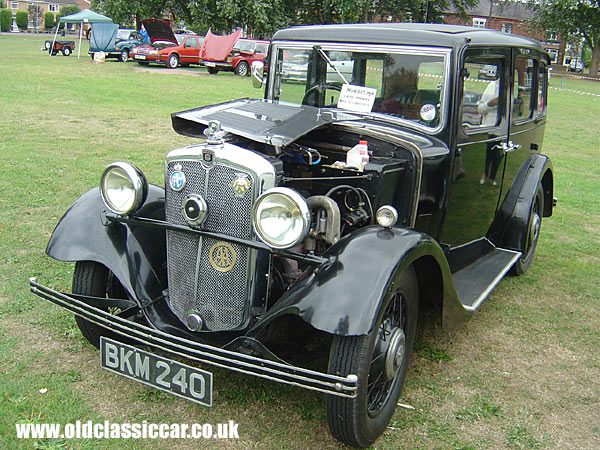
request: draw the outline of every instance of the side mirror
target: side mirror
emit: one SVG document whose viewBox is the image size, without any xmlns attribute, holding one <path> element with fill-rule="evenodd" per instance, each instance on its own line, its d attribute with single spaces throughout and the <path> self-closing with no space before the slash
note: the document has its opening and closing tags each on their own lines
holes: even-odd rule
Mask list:
<svg viewBox="0 0 600 450">
<path fill-rule="evenodd" d="M 253 61 L 251 68 L 251 72 L 252 84 L 254 88 L 260 88 L 264 86 L 265 81 L 263 76 L 264 70 L 264 63 L 261 61 Z"/>
</svg>

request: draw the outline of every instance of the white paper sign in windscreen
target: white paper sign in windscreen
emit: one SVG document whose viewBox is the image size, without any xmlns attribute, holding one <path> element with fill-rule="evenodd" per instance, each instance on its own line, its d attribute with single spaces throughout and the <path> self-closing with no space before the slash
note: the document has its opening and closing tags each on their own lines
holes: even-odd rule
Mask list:
<svg viewBox="0 0 600 450">
<path fill-rule="evenodd" d="M 352 85 L 348 84 L 344 84 L 342 87 L 337 105 L 336 107 L 357 112 L 371 112 L 376 96 L 377 90 L 374 88 Z"/>
</svg>

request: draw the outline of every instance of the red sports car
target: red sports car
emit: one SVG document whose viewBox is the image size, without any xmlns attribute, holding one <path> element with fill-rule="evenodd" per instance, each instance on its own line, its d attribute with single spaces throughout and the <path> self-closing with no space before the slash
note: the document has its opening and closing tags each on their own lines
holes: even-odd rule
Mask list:
<svg viewBox="0 0 600 450">
<path fill-rule="evenodd" d="M 175 68 L 181 65 L 200 64 L 199 53 L 204 38 L 202 36 L 188 35 L 175 35 L 167 22 L 155 19 L 147 19 L 142 22 L 148 34 L 151 43 L 134 47 L 130 52 L 130 57 L 137 61 L 141 65 L 147 65 L 151 63 L 164 65 L 169 68 Z"/>
</svg>

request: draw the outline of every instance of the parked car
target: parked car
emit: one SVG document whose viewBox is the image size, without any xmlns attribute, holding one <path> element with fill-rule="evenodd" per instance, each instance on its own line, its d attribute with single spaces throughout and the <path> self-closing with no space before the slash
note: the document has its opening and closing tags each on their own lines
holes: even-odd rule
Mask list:
<svg viewBox="0 0 600 450">
<path fill-rule="evenodd" d="M 196 35 L 197 33 L 192 30 L 188 29 L 184 27 L 184 28 L 175 29 L 174 32 L 176 34 L 183 34 Z"/>
<path fill-rule="evenodd" d="M 91 30 L 89 48 L 88 52 L 93 60 L 95 53 L 103 52 L 106 58 L 115 58 L 122 62 L 129 61 L 129 54 L 132 48 L 143 43 L 138 31 L 126 29 L 118 29 L 118 24 L 108 23 L 98 23 L 93 26 Z"/>
<path fill-rule="evenodd" d="M 570 62 L 568 67 L 568 71 L 573 72 L 583 72 L 584 66 L 582 61 L 578 58 L 572 58 Z"/>
<path fill-rule="evenodd" d="M 497 68 L 495 65 L 491 64 L 484 64 L 481 68 L 479 72 L 479 79 L 486 80 L 492 80 L 496 78 L 496 74 Z"/>
<path fill-rule="evenodd" d="M 440 24 L 389 24 L 385 23 L 296 27 L 276 32 L 269 50 L 268 73 L 264 79 L 263 62 L 253 63 L 253 84 L 264 89 L 264 99 L 239 99 L 171 114 L 173 127 L 179 134 L 200 139 L 196 144 L 166 154 L 164 186 L 148 184 L 141 170 L 128 162 L 109 163 L 100 178 L 100 184 L 74 201 L 53 232 L 45 252 L 54 259 L 75 262 L 72 294 L 62 293 L 31 278 L 32 292 L 74 313 L 82 334 L 100 350 L 101 365 L 108 370 L 202 404 L 212 405 L 212 374 L 141 349 L 147 346 L 203 363 L 324 393 L 330 430 L 339 441 L 366 448 L 386 429 L 398 403 L 414 344 L 418 310 L 432 307 L 443 330 L 452 330 L 471 317 L 507 273 L 523 274 L 533 261 L 543 218 L 553 215 L 553 166 L 542 150 L 547 102 L 549 57 L 538 42 L 512 34 Z M 346 51 L 353 71 L 342 85 L 328 82 L 333 52 Z M 297 51 L 305 52 L 309 70 L 302 84 L 282 83 L 285 64 L 297 62 Z M 499 79 L 485 82 L 477 77 L 484 65 L 494 65 Z M 213 380 L 217 388 L 229 381 Z"/>
<path fill-rule="evenodd" d="M 269 42 L 265 41 L 245 39 L 239 39 L 233 47 L 228 55 L 224 60 L 204 59 L 202 61 L 203 65 L 206 66 L 209 74 L 216 74 L 220 71 L 233 71 L 236 75 L 245 76 L 250 74 L 250 66 L 255 61 L 263 61 L 266 54 Z"/>
<path fill-rule="evenodd" d="M 291 82 L 305 82 L 308 65 L 309 53 L 304 50 L 289 50 L 290 54 L 283 65 L 281 75 L 282 81 Z M 343 83 L 344 79 L 351 79 L 353 70 L 353 61 L 349 59 L 349 52 L 339 51 L 333 51 L 328 55 L 333 64 L 327 68 L 327 77 L 326 81 L 329 83 Z"/>
<path fill-rule="evenodd" d="M 181 65 L 200 64 L 199 53 L 203 40 L 203 36 L 188 35 L 175 35 L 167 22 L 154 19 L 150 19 L 142 21 L 148 33 L 150 40 L 150 44 L 136 46 L 130 52 L 130 56 L 141 65 L 147 65 L 151 63 L 164 65 L 169 68 L 173 69 Z"/>
<path fill-rule="evenodd" d="M 41 50 L 49 53 L 53 56 L 58 54 L 58 52 L 62 52 L 63 56 L 68 56 L 72 54 L 74 50 L 75 46 L 75 41 L 59 40 L 54 41 L 54 46 L 53 44 L 53 40 L 46 40 Z"/>
<path fill-rule="evenodd" d="M 136 30 L 123 29 L 119 29 L 117 33 L 117 37 L 114 49 L 118 57 L 121 62 L 126 62 L 130 59 L 129 55 L 132 49 L 137 46 L 143 44 L 143 40 L 138 31 Z M 109 56 L 113 56 L 112 54 Z"/>
</svg>

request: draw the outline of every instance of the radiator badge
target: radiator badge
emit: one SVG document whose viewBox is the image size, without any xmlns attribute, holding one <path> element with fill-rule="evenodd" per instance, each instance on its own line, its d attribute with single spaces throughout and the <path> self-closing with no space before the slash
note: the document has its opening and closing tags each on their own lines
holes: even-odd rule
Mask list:
<svg viewBox="0 0 600 450">
<path fill-rule="evenodd" d="M 250 182 L 249 177 L 245 174 L 236 174 L 236 178 L 233 180 L 232 185 L 235 197 L 239 198 L 243 198 L 250 187 Z"/>
<path fill-rule="evenodd" d="M 231 244 L 223 241 L 219 241 L 212 246 L 209 251 L 209 261 L 214 270 L 221 272 L 228 272 L 233 268 L 236 262 L 236 253 Z"/>
<path fill-rule="evenodd" d="M 181 164 L 176 164 L 174 167 L 175 171 L 171 175 L 169 181 L 170 186 L 172 190 L 177 191 L 181 191 L 185 185 L 186 181 L 185 173 L 181 172 L 182 168 Z"/>
</svg>

